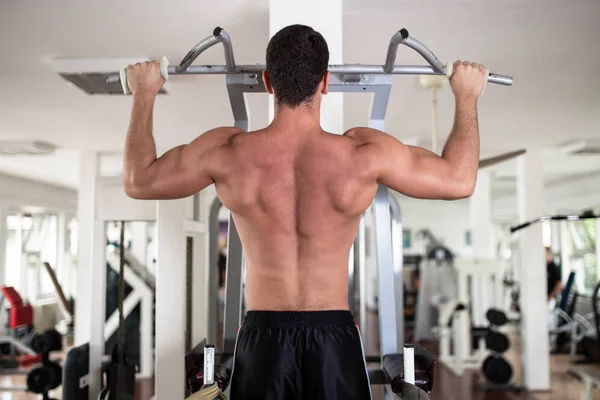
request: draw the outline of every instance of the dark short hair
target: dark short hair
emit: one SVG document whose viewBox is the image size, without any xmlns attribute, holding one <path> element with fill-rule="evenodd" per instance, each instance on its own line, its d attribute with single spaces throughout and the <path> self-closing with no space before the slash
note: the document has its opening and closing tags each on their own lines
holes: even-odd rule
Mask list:
<svg viewBox="0 0 600 400">
<path fill-rule="evenodd" d="M 311 99 L 327 71 L 329 59 L 329 52 L 327 44 L 324 38 L 321 34 L 310 27 L 302 25 L 292 25 L 282 29 L 272 37 L 267 48 L 266 61 L 266 69 L 278 104 L 288 106 L 293 108 Z"/>
</svg>

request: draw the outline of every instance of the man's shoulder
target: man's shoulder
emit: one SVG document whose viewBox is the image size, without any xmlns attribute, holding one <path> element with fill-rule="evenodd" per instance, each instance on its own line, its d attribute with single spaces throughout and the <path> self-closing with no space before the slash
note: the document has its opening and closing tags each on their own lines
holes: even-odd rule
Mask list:
<svg viewBox="0 0 600 400">
<path fill-rule="evenodd" d="M 378 130 L 373 128 L 365 127 L 357 127 L 350 129 L 344 133 L 344 136 L 355 140 L 357 145 L 359 146 L 371 143 L 382 133 Z"/>
<path fill-rule="evenodd" d="M 236 127 L 226 126 L 221 126 L 223 127 L 218 127 L 205 132 L 202 136 L 213 139 L 213 140 L 220 141 L 228 142 L 234 137 L 245 132 L 241 129 Z"/>
</svg>

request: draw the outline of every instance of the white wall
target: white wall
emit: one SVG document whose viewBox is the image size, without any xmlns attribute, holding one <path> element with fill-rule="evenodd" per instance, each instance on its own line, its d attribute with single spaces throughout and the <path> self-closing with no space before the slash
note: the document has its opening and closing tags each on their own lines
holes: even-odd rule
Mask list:
<svg viewBox="0 0 600 400">
<path fill-rule="evenodd" d="M 425 228 L 430 230 L 432 234 L 453 252 L 461 256 L 470 256 L 472 252 L 471 246 L 466 245 L 466 232 L 470 229 L 469 204 L 468 200 L 451 201 L 447 202 L 443 201 L 419 200 L 409 198 L 401 195 L 397 195 L 401 209 L 403 229 L 411 230 L 411 247 L 405 250 L 405 254 L 424 254 L 426 241 L 416 238 L 416 232 Z"/>
<path fill-rule="evenodd" d="M 11 156 L 0 156 L 0 173 L 12 175 L 20 177 L 25 180 L 30 179 L 71 188 L 76 188 L 78 181 L 79 151 L 74 149 L 66 149 L 58 148 L 54 154 L 34 156 L 29 155 Z"/>
<path fill-rule="evenodd" d="M 55 211 L 66 211 L 75 213 L 77 209 L 77 192 L 72 189 L 56 185 L 36 181 L 2 173 L 0 173 L 0 202 L 16 207 L 26 206 L 43 208 Z"/>
<path fill-rule="evenodd" d="M 556 213 L 579 212 L 584 209 L 591 208 L 596 209 L 600 209 L 600 173 L 594 173 L 581 176 L 575 179 L 569 179 L 547 184 L 544 188 L 545 205 L 545 209 L 539 212 L 540 216 L 547 213 Z M 496 196 L 493 200 L 493 213 L 496 219 L 509 217 L 516 218 L 517 212 L 517 204 L 516 193 L 512 193 L 501 196 Z"/>
</svg>

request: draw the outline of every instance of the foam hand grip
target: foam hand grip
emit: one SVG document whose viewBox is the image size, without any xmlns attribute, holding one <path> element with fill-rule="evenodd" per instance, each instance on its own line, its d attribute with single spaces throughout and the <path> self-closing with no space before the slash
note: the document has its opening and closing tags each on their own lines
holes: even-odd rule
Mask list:
<svg viewBox="0 0 600 400">
<path fill-rule="evenodd" d="M 120 80 L 123 90 L 124 94 L 130 94 L 131 92 L 127 80 L 127 67 L 123 67 L 120 72 Z M 160 74 L 163 78 L 163 79 L 168 80 L 168 70 L 169 62 L 167 57 L 162 57 L 159 62 L 159 66 Z"/>
<path fill-rule="evenodd" d="M 445 65 L 445 75 L 449 80 L 452 76 L 454 71 L 453 70 L 453 63 L 449 62 Z M 482 91 L 482 95 L 485 90 L 487 86 L 488 80 L 488 79 L 490 72 L 487 68 L 485 73 L 484 80 L 484 87 Z"/>
</svg>

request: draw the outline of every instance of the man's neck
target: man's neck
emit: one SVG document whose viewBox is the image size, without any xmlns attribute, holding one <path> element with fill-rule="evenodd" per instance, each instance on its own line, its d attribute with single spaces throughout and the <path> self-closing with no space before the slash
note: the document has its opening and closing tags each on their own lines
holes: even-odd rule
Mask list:
<svg viewBox="0 0 600 400">
<path fill-rule="evenodd" d="M 315 105 L 304 105 L 304 104 L 294 108 L 275 106 L 275 113 L 274 118 L 270 125 L 270 127 L 283 131 L 291 130 L 298 131 L 318 131 L 321 129 L 320 120 L 320 107 L 316 107 Z"/>
</svg>

